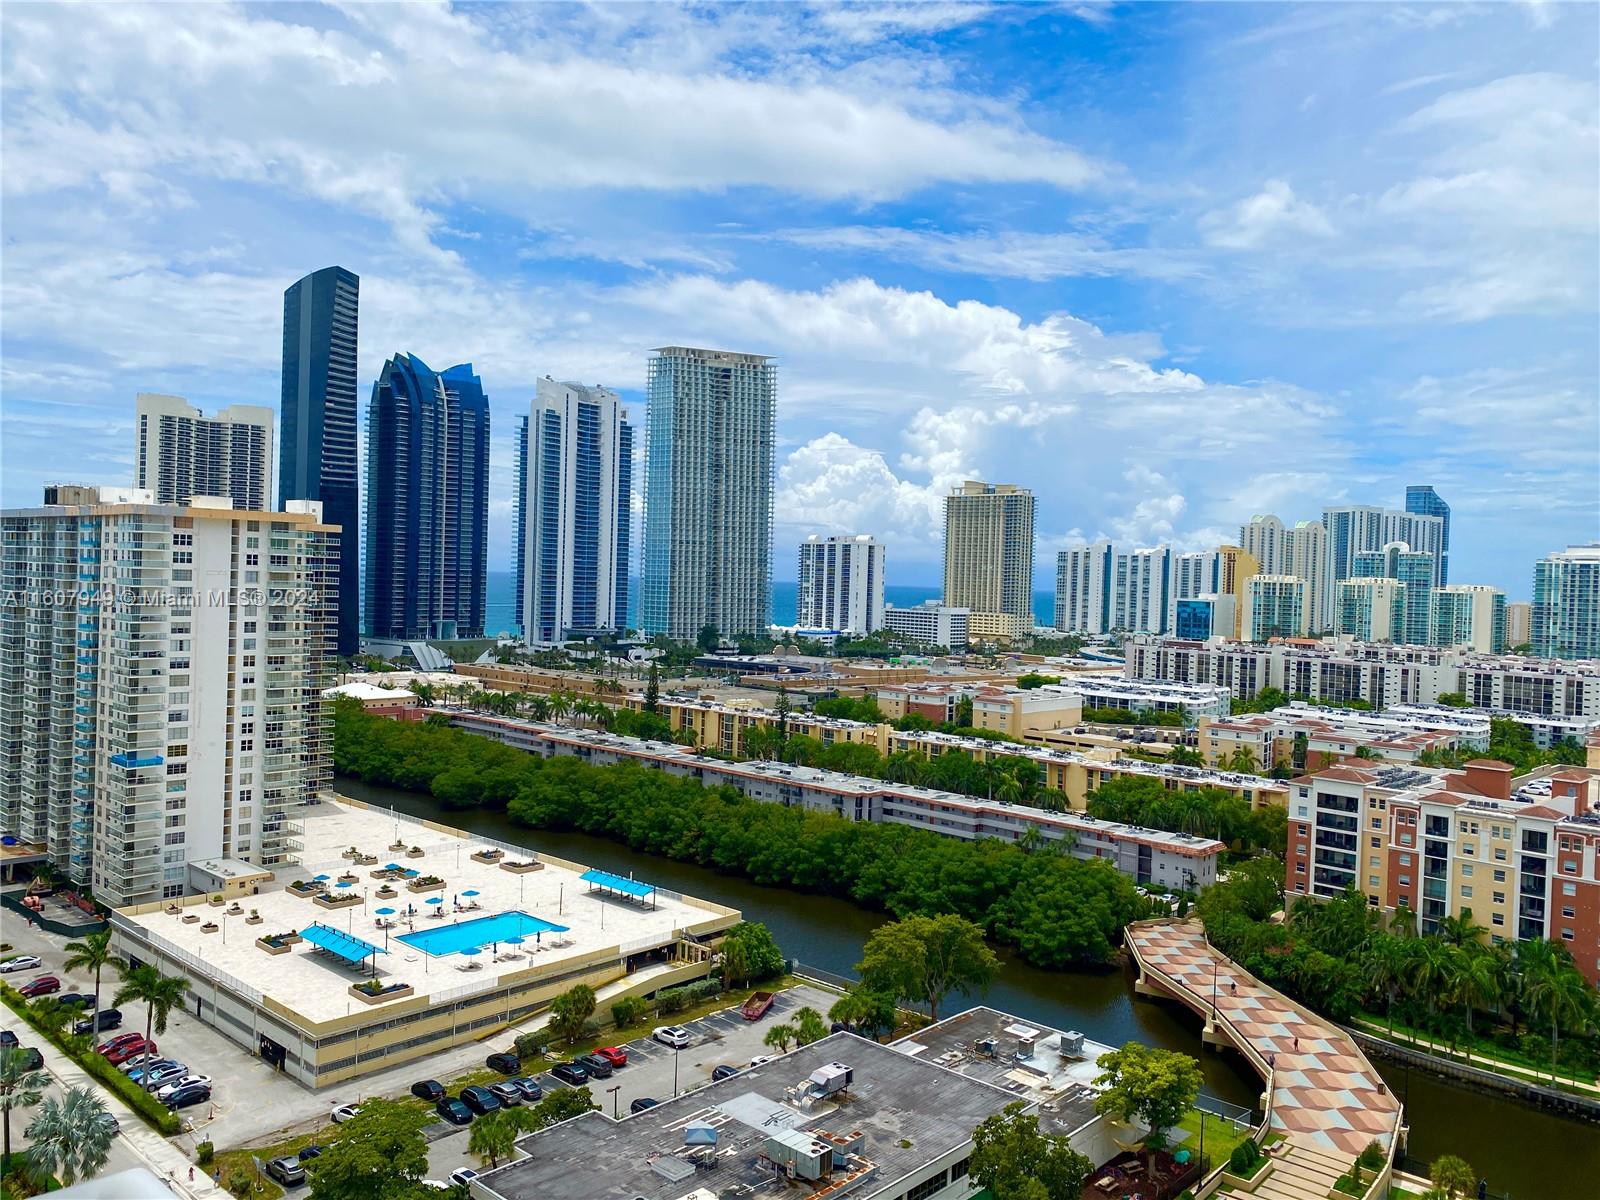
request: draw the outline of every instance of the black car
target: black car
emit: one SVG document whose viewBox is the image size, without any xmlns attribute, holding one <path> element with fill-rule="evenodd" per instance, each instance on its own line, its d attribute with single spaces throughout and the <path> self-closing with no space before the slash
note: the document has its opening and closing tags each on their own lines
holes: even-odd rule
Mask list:
<svg viewBox="0 0 1600 1200">
<path fill-rule="evenodd" d="M 576 1058 L 574 1062 L 583 1068 L 590 1077 L 598 1079 L 609 1078 L 613 1073 L 614 1068 L 609 1061 L 595 1054 L 588 1054 Z"/>
<path fill-rule="evenodd" d="M 636 1114 L 645 1111 L 658 1105 L 660 1101 L 647 1097 L 640 1097 L 631 1102 L 630 1107 L 630 1114 Z"/>
<path fill-rule="evenodd" d="M 318 1157 L 325 1151 L 326 1147 L 318 1144 L 313 1144 L 302 1148 L 298 1153 L 297 1158 L 302 1163 L 310 1161 Z"/>
<path fill-rule="evenodd" d="M 123 1015 L 117 1008 L 101 1009 L 91 1017 L 87 1015 L 74 1023 L 74 1032 L 81 1035 L 95 1032 L 119 1029 L 123 1022 Z"/>
<path fill-rule="evenodd" d="M 490 1091 L 500 1100 L 503 1107 L 521 1106 L 522 1096 L 520 1089 L 513 1083 L 509 1081 L 503 1081 L 488 1085 Z"/>
<path fill-rule="evenodd" d="M 446 1097 L 439 1100 L 436 1104 L 436 1111 L 442 1119 L 452 1124 L 460 1126 L 470 1124 L 473 1119 L 473 1113 L 461 1099 Z"/>
<path fill-rule="evenodd" d="M 713 1069 L 712 1074 L 712 1080 L 718 1081 L 730 1078 L 740 1073 L 742 1068 L 729 1064 L 720 1064 Z"/>
<path fill-rule="evenodd" d="M 490 1069 L 495 1070 L 507 1075 L 516 1075 L 520 1070 L 520 1059 L 516 1054 L 507 1052 L 489 1054 L 486 1060 L 486 1066 Z"/>
<path fill-rule="evenodd" d="M 65 1005 L 78 1005 L 87 1010 L 95 1008 L 97 1001 L 97 995 L 91 994 L 69 992 L 57 996 L 58 1003 Z"/>
<path fill-rule="evenodd" d="M 17 1035 L 13 1032 L 9 1030 L 0 1031 L 0 1048 L 15 1047 L 19 1045 L 19 1040 Z"/>
<path fill-rule="evenodd" d="M 550 1074 L 559 1081 L 574 1086 L 580 1086 L 588 1082 L 589 1074 L 579 1062 L 565 1062 L 556 1065 L 550 1069 Z"/>
<path fill-rule="evenodd" d="M 195 1084 L 181 1088 L 166 1098 L 165 1103 L 170 1108 L 177 1109 L 191 1106 L 209 1101 L 211 1097 L 211 1088 L 205 1085 Z"/>
<path fill-rule="evenodd" d="M 495 1094 L 485 1087 L 473 1085 L 462 1089 L 460 1100 L 477 1115 L 483 1115 L 501 1108 L 501 1102 Z"/>
<path fill-rule="evenodd" d="M 541 1099 L 543 1095 L 543 1090 L 540 1084 L 535 1080 L 525 1076 L 519 1076 L 508 1081 L 517 1088 L 523 1100 L 531 1102 L 535 1102 Z"/>
<path fill-rule="evenodd" d="M 31 1071 L 43 1069 L 44 1059 L 41 1051 L 32 1047 L 17 1047 L 21 1060 L 22 1069 Z"/>
<path fill-rule="evenodd" d="M 446 1097 L 446 1091 L 438 1081 L 430 1079 L 417 1082 L 412 1085 L 410 1091 L 413 1096 L 435 1104 Z"/>
<path fill-rule="evenodd" d="M 306 1180 L 306 1173 L 299 1160 L 291 1156 L 284 1156 L 267 1161 L 266 1173 L 272 1178 L 287 1187 L 296 1187 L 304 1184 Z"/>
</svg>

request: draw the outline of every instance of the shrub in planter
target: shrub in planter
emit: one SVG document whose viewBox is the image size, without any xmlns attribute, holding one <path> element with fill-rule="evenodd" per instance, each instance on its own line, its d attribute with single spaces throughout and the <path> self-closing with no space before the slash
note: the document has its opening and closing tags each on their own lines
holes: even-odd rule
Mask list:
<svg viewBox="0 0 1600 1200">
<path fill-rule="evenodd" d="M 1255 1172 L 1263 1157 L 1255 1141 L 1247 1140 L 1238 1144 L 1231 1153 L 1229 1161 L 1229 1172 L 1238 1177 L 1248 1179 Z"/>
<path fill-rule="evenodd" d="M 662 1015 L 670 1015 L 681 1011 L 688 1005 L 688 997 L 684 988 L 674 988 L 659 992 L 657 996 L 657 1010 Z"/>
<path fill-rule="evenodd" d="M 209 1140 L 197 1143 L 196 1148 L 196 1155 L 197 1163 L 202 1166 L 208 1165 L 212 1161 L 214 1154 L 214 1144 Z"/>
</svg>

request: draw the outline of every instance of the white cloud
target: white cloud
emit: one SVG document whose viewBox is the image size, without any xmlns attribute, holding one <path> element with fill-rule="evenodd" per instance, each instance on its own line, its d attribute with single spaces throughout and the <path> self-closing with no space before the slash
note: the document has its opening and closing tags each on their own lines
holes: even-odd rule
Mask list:
<svg viewBox="0 0 1600 1200">
<path fill-rule="evenodd" d="M 1297 197 L 1287 182 L 1275 179 L 1267 182 L 1259 192 L 1226 209 L 1207 214 L 1201 224 L 1209 244 L 1229 249 L 1252 250 L 1287 239 L 1331 237 L 1335 229 L 1326 215 L 1315 204 Z"/>
</svg>

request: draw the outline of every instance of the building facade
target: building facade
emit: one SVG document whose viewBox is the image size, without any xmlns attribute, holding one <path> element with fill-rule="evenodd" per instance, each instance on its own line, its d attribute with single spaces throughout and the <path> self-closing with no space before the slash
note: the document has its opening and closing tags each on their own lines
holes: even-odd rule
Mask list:
<svg viewBox="0 0 1600 1200">
<path fill-rule="evenodd" d="M 928 601 L 920 605 L 903 607 L 889 606 L 885 607 L 882 627 L 927 646 L 942 647 L 954 654 L 964 653 L 968 645 L 971 610 L 934 601 Z"/>
<path fill-rule="evenodd" d="M 863 636 L 884 627 L 884 588 L 885 546 L 870 535 L 825 538 L 813 534 L 799 546 L 797 584 L 797 624 L 802 627 L 835 631 Z"/>
<path fill-rule="evenodd" d="M 1600 541 L 1552 553 L 1537 561 L 1535 568 L 1530 635 L 1534 655 L 1546 658 L 1575 659 L 1600 659 Z"/>
<path fill-rule="evenodd" d="M 1289 527 L 1275 515 L 1256 515 L 1240 529 L 1240 546 L 1257 561 L 1260 573 L 1295 576 L 1307 583 L 1308 629 L 1314 633 L 1321 633 L 1333 627 L 1329 610 L 1330 590 L 1327 585 L 1327 536 L 1325 527 L 1318 521 L 1300 521 Z"/>
<path fill-rule="evenodd" d="M 1446 586 L 1449 581 L 1449 560 L 1451 508 L 1440 496 L 1431 485 L 1408 485 L 1405 494 L 1405 510 L 1411 514 L 1437 517 L 1441 519 L 1441 549 L 1437 574 L 1437 586 Z"/>
<path fill-rule="evenodd" d="M 628 626 L 633 430 L 617 394 L 609 389 L 555 381 L 547 377 L 539 379 L 529 415 L 521 420 L 518 447 L 518 489 L 516 501 L 516 592 L 522 636 L 531 644 L 552 645 L 573 637 L 624 632 Z"/>
<path fill-rule="evenodd" d="M 771 358 L 759 355 L 669 346 L 654 351 L 648 366 L 646 505 L 639 623 L 646 633 L 689 641 L 707 624 L 728 635 L 764 633 L 770 624 L 771 535 L 777 366 Z"/>
<path fill-rule="evenodd" d="M 1235 604 L 1235 628 L 1232 636 L 1237 639 L 1243 637 L 1248 595 L 1248 584 L 1261 570 L 1259 561 L 1243 547 L 1228 545 L 1218 547 L 1219 563 L 1219 592 L 1233 597 Z"/>
<path fill-rule="evenodd" d="M 1407 643 L 1405 617 L 1408 594 L 1405 585 L 1396 579 L 1381 577 L 1369 578 L 1357 577 L 1341 581 L 1336 587 L 1334 633 L 1365 642 L 1380 642 Z"/>
<path fill-rule="evenodd" d="M 150 491 L 158 504 L 187 504 L 193 496 L 227 496 L 238 509 L 266 510 L 272 507 L 273 412 L 269 407 L 232 405 L 209 418 L 179 397 L 140 392 L 136 400 L 135 488 Z"/>
<path fill-rule="evenodd" d="M 1115 552 L 1109 541 L 1102 540 L 1083 546 L 1058 551 L 1053 624 L 1057 630 L 1094 635 L 1108 632 L 1112 629 L 1110 609 L 1112 570 Z"/>
<path fill-rule="evenodd" d="M 1293 576 L 1257 574 L 1249 579 L 1246 586 L 1245 614 L 1242 620 L 1244 641 L 1261 642 L 1276 638 L 1303 636 L 1306 632 L 1306 603 L 1307 587 L 1306 582 Z"/>
<path fill-rule="evenodd" d="M 1382 551 L 1390 543 L 1404 543 L 1410 551 L 1429 554 L 1434 560 L 1433 580 L 1438 581 L 1443 575 L 1444 541 L 1444 520 L 1442 516 L 1372 506 L 1350 505 L 1324 509 L 1322 524 L 1326 532 L 1327 553 L 1326 586 L 1331 595 L 1338 582 L 1362 574 L 1354 562 L 1357 554 Z"/>
<path fill-rule="evenodd" d="M 1024 636 L 1032 629 L 1032 584 L 1034 533 L 1034 495 L 1014 485 L 966 481 L 946 497 L 944 551 L 944 603 L 971 610 L 974 626 L 982 624 L 986 630 L 1009 631 L 999 636 Z"/>
<path fill-rule="evenodd" d="M 304 499 L 322 503 L 325 523 L 340 527 L 339 549 L 337 651 L 341 657 L 354 657 L 360 646 L 362 593 L 361 582 L 360 473 L 357 444 L 357 358 L 360 279 L 352 272 L 333 265 L 307 275 L 285 290 L 281 386 L 278 509 L 287 509 L 289 500 Z"/>
<path fill-rule="evenodd" d="M 1486 585 L 1458 585 L 1434 588 L 1431 599 L 1431 629 L 1430 644 L 1440 646 L 1461 646 L 1478 653 L 1501 654 L 1506 648 L 1506 605 L 1504 592 Z"/>
<path fill-rule="evenodd" d="M 1431 644 L 1432 629 L 1431 598 L 1436 585 L 1439 557 L 1430 553 L 1413 550 L 1403 542 L 1392 542 L 1377 551 L 1362 552 L 1354 555 L 1354 578 L 1384 578 L 1396 580 L 1403 586 L 1402 609 L 1395 640 L 1411 644 Z"/>
<path fill-rule="evenodd" d="M 1531 644 L 1531 621 L 1532 607 L 1531 602 L 1523 601 L 1507 602 L 1505 609 L 1506 617 L 1506 646 L 1510 648 Z"/>
<path fill-rule="evenodd" d="M 1213 637 L 1231 637 L 1236 624 L 1234 597 L 1230 595 L 1211 594 L 1176 601 L 1172 634 L 1179 639 L 1203 641 Z"/>
<path fill-rule="evenodd" d="M 1176 626 L 1178 607 L 1181 603 L 1217 593 L 1220 585 L 1221 572 L 1220 555 L 1215 551 L 1173 553 L 1170 558 L 1170 583 L 1168 608 L 1163 627 L 1164 632 L 1172 632 Z"/>
<path fill-rule="evenodd" d="M 366 624 L 370 636 L 389 639 L 467 638 L 484 636 L 489 453 L 489 406 L 480 381 L 467 363 L 436 374 L 415 356 L 400 353 L 387 361 L 372 391 L 367 429 Z"/>
<path fill-rule="evenodd" d="M 294 862 L 301 807 L 331 788 L 329 732 L 321 693 L 331 680 L 338 530 L 322 523 L 317 503 L 292 500 L 289 513 L 235 510 L 219 497 L 188 506 L 155 504 L 148 491 L 91 488 L 48 494 L 42 508 L 6 511 L 0 519 L 0 569 L 5 605 L 0 611 L 0 634 L 13 649 L 0 669 L 0 826 L 39 846 L 62 875 L 114 907 L 185 894 L 190 862 L 226 857 L 274 868 Z"/>
</svg>

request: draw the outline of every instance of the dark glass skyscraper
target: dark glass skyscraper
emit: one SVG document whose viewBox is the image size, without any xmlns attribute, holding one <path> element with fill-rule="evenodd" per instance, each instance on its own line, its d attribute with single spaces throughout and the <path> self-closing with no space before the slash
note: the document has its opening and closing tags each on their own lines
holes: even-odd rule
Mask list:
<svg viewBox="0 0 1600 1200">
<path fill-rule="evenodd" d="M 307 275 L 285 291 L 280 422 L 281 434 L 278 509 L 294 498 L 321 501 L 324 522 L 341 526 L 338 586 L 337 653 L 351 657 L 358 652 L 360 629 L 360 559 L 356 400 L 359 279 L 353 272 L 334 265 Z"/>
<path fill-rule="evenodd" d="M 1406 490 L 1405 512 L 1442 518 L 1442 540 L 1437 586 L 1445 586 L 1449 581 L 1450 506 L 1439 496 L 1431 485 L 1409 485 Z"/>
<path fill-rule="evenodd" d="M 406 639 L 479 637 L 484 633 L 490 409 L 479 378 L 468 363 L 436 374 L 415 356 L 400 353 L 387 361 L 373 389 L 368 413 L 365 613 L 368 633 L 373 637 Z"/>
</svg>

